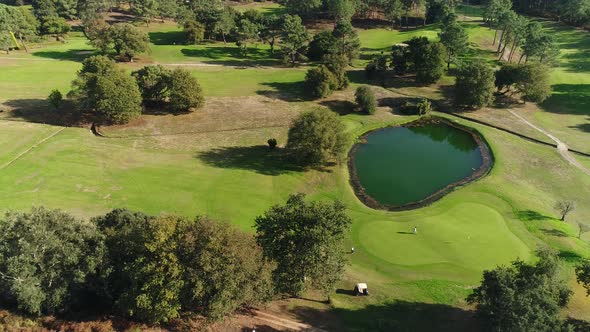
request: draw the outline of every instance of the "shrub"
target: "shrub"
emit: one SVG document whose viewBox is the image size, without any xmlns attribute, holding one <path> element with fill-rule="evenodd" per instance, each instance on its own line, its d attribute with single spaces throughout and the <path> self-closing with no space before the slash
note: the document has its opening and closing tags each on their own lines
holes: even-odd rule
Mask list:
<svg viewBox="0 0 590 332">
<path fill-rule="evenodd" d="M 182 112 L 188 111 L 192 109 L 201 107 L 204 103 L 204 98 L 202 90 L 196 78 L 192 76 L 190 72 L 185 69 L 177 68 L 172 73 L 170 77 L 169 98 L 170 107 L 175 111 Z"/>
<path fill-rule="evenodd" d="M 344 126 L 336 114 L 325 109 L 320 109 L 314 111 L 301 114 L 294 122 L 289 130 L 288 137 L 287 149 L 291 151 L 296 160 L 301 164 L 308 165 L 318 165 L 323 164 L 332 159 L 340 160 L 345 150 L 346 144 L 346 137 L 344 131 Z"/>
<path fill-rule="evenodd" d="M 336 40 L 330 31 L 322 31 L 315 35 L 310 43 L 308 48 L 307 55 L 310 60 L 319 61 L 323 59 L 327 55 L 336 53 Z"/>
<path fill-rule="evenodd" d="M 478 61 L 462 64 L 458 69 L 455 88 L 455 104 L 472 108 L 480 108 L 488 105 L 492 103 L 494 99 L 493 95 L 495 87 L 494 85 L 495 77 L 493 69 L 485 62 L 478 60 Z"/>
<path fill-rule="evenodd" d="M 339 85 L 337 80 L 333 73 L 324 65 L 320 65 L 319 67 L 310 69 L 307 73 L 305 79 L 305 85 L 306 89 L 311 96 L 317 98 L 324 98 L 330 95 L 334 89 L 336 89 Z"/>
<path fill-rule="evenodd" d="M 48 97 L 48 101 L 51 106 L 56 110 L 60 107 L 63 101 L 63 96 L 61 92 L 57 89 L 53 89 Z"/>
<path fill-rule="evenodd" d="M 370 114 L 374 114 L 376 110 L 377 102 L 373 91 L 367 86 L 361 86 L 356 89 L 355 98 L 356 102 L 359 106 L 363 112 Z"/>
<path fill-rule="evenodd" d="M 273 150 L 276 148 L 278 143 L 276 139 L 272 138 L 267 141 L 267 142 L 270 149 Z"/>
<path fill-rule="evenodd" d="M 430 101 L 426 99 L 422 99 L 416 106 L 417 107 L 417 111 L 419 115 L 429 115 L 432 111 L 432 105 Z"/>
<path fill-rule="evenodd" d="M 167 99 L 169 95 L 169 90 L 171 83 L 171 77 L 172 71 L 160 65 L 154 66 L 147 66 L 132 73 L 135 78 L 142 95 L 144 102 L 151 103 L 164 103 Z"/>
</svg>

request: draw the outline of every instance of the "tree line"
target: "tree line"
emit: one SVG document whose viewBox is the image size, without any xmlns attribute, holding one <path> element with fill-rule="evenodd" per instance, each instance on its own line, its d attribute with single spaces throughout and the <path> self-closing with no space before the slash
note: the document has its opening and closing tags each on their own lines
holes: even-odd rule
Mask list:
<svg viewBox="0 0 590 332">
<path fill-rule="evenodd" d="M 184 312 L 198 313 L 217 320 L 241 307 L 264 303 L 280 295 L 299 296 L 309 289 L 321 290 L 327 297 L 340 279 L 346 262 L 343 253 L 343 240 L 351 222 L 340 202 L 308 202 L 303 194 L 291 195 L 284 205 L 275 205 L 255 220 L 256 234 L 252 236 L 237 230 L 227 223 L 220 223 L 203 216 L 192 219 L 175 215 L 150 216 L 140 212 L 118 209 L 90 220 L 82 220 L 62 211 L 39 207 L 27 212 L 8 211 L 0 220 L 0 296 L 4 306 L 13 306 L 30 315 L 85 313 L 114 313 L 149 323 L 169 322 Z"/>
</svg>

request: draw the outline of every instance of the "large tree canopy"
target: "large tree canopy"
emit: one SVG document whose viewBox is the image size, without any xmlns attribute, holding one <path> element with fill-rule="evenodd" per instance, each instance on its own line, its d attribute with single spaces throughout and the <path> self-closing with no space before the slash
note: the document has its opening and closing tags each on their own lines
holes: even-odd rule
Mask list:
<svg viewBox="0 0 590 332">
<path fill-rule="evenodd" d="M 323 290 L 327 295 L 332 291 L 337 281 L 341 279 L 345 264 L 343 245 L 343 240 L 352 220 L 345 214 L 345 207 L 338 201 L 329 203 L 319 202 L 306 202 L 303 194 L 291 195 L 285 205 L 273 207 L 262 216 L 256 218 L 257 241 L 263 249 L 265 256 L 277 262 L 277 267 L 274 272 L 275 284 L 279 292 L 287 293 L 294 296 L 300 295 L 308 288 Z"/>
</svg>

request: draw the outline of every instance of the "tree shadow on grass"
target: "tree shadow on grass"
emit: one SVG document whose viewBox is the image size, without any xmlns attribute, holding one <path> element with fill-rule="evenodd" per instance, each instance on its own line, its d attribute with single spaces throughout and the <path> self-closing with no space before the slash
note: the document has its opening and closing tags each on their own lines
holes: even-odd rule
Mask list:
<svg viewBox="0 0 590 332">
<path fill-rule="evenodd" d="M 275 176 L 292 172 L 300 172 L 305 169 L 293 163 L 285 152 L 279 149 L 272 151 L 266 146 L 262 146 L 239 147 L 229 147 L 215 148 L 211 150 L 198 153 L 196 157 L 207 165 L 220 168 L 238 169 L 249 170 L 261 174 Z"/>
<path fill-rule="evenodd" d="M 192 49 L 184 48 L 180 52 L 187 57 L 195 57 L 204 58 L 203 63 L 230 66 L 250 66 L 254 67 L 259 66 L 273 66 L 280 63 L 279 59 L 272 58 L 269 50 L 254 48 L 248 48 L 247 55 L 243 55 L 239 48 L 228 44 L 227 46 L 206 46 Z"/>
<path fill-rule="evenodd" d="M 521 220 L 522 221 L 538 221 L 550 220 L 554 219 L 550 217 L 542 214 L 538 212 L 531 210 L 520 210 L 522 211 L 517 211 L 516 214 L 517 218 Z"/>
<path fill-rule="evenodd" d="M 355 111 L 356 107 L 356 104 L 350 101 L 344 100 L 326 100 L 328 101 L 324 101 L 320 102 L 320 105 L 327 107 L 334 112 L 339 114 L 339 115 L 343 116 L 348 114 L 357 113 L 359 113 Z"/>
<path fill-rule="evenodd" d="M 440 332 L 451 331 L 455 332 L 470 331 L 480 331 L 481 327 L 475 318 L 473 312 L 454 307 L 448 305 L 401 301 L 397 301 L 380 305 L 373 304 L 357 310 L 335 308 L 331 311 L 341 318 L 348 330 L 355 331 L 386 331 L 407 332 L 434 331 Z M 314 309 L 306 308 L 296 308 L 293 312 L 304 319 L 313 314 Z M 361 301 L 366 299 L 362 296 Z"/>
<path fill-rule="evenodd" d="M 572 251 L 565 250 L 561 250 L 558 255 L 561 259 L 567 262 L 572 263 L 578 263 L 584 260 L 584 258 L 577 253 L 576 253 Z"/>
<path fill-rule="evenodd" d="M 186 33 L 182 31 L 167 31 L 165 32 L 149 32 L 149 36 L 150 42 L 156 45 L 184 45 L 186 40 Z"/>
<path fill-rule="evenodd" d="M 72 49 L 74 50 L 69 50 L 61 52 L 59 51 L 38 51 L 30 54 L 36 57 L 46 58 L 59 60 L 66 61 L 70 61 L 81 62 L 87 58 L 91 56 L 96 54 L 96 51 L 92 49 Z"/>
<path fill-rule="evenodd" d="M 8 106 L 11 110 L 0 113 L 0 117 L 10 120 L 21 120 L 29 122 L 47 124 L 61 126 L 75 126 L 93 122 L 94 118 L 92 114 L 84 113 L 77 111 L 72 103 L 68 100 L 64 100 L 63 104 L 56 110 L 48 104 L 48 101 L 44 99 L 17 99 L 13 100 L 9 100 L 0 105 L 0 110 L 2 105 Z"/>
<path fill-rule="evenodd" d="M 590 84 L 558 84 L 552 86 L 553 94 L 540 105 L 543 110 L 550 112 L 560 114 L 565 114 L 590 115 Z"/>
<path fill-rule="evenodd" d="M 267 86 L 273 90 L 259 90 L 255 92 L 258 94 L 270 98 L 283 100 L 285 101 L 292 102 L 309 101 L 313 99 L 307 95 L 304 91 L 304 86 L 303 82 L 265 82 L 260 85 Z"/>
<path fill-rule="evenodd" d="M 580 124 L 573 126 L 568 127 L 570 128 L 577 129 L 584 132 L 590 133 L 590 122 L 588 123 Z M 590 119 L 589 117 L 588 121 L 590 121 Z"/>
<path fill-rule="evenodd" d="M 556 229 L 541 229 L 542 232 L 547 235 L 559 237 L 569 237 L 569 235 L 563 231 Z"/>
<path fill-rule="evenodd" d="M 569 316 L 565 322 L 574 328 L 572 329 L 576 332 L 585 332 L 590 331 L 590 322 L 570 317 Z"/>
</svg>

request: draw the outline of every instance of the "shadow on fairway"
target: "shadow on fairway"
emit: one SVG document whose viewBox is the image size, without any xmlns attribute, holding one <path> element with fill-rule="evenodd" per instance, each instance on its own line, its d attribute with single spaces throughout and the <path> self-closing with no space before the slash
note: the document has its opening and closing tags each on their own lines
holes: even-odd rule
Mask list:
<svg viewBox="0 0 590 332">
<path fill-rule="evenodd" d="M 204 46 L 196 48 L 184 48 L 180 50 L 182 54 L 187 57 L 196 57 L 204 59 L 202 63 L 229 66 L 247 66 L 251 67 L 262 66 L 272 66 L 280 64 L 279 60 L 272 57 L 269 50 L 265 50 L 249 47 L 245 56 L 238 47 L 228 44 L 224 46 Z"/>
<path fill-rule="evenodd" d="M 397 232 L 398 234 L 407 235 L 416 235 L 415 233 L 411 232 L 404 232 L 401 231 Z"/>
<path fill-rule="evenodd" d="M 568 237 L 569 235 L 563 231 L 556 229 L 543 229 L 541 230 L 544 234 L 557 237 Z"/>
<path fill-rule="evenodd" d="M 546 111 L 559 114 L 563 114 L 590 115 L 590 84 L 558 84 L 552 86 L 553 94 L 539 106 Z"/>
<path fill-rule="evenodd" d="M 516 212 L 516 214 L 517 218 L 523 221 L 534 221 L 532 220 L 539 221 L 550 220 L 554 218 L 552 218 L 535 211 L 531 210 L 523 210 Z"/>
<path fill-rule="evenodd" d="M 65 61 L 70 61 L 81 62 L 88 57 L 95 55 L 96 50 L 90 49 L 74 49 L 70 50 L 61 52 L 55 51 L 40 51 L 32 53 L 33 56 L 37 57 L 53 59 Z"/>
<path fill-rule="evenodd" d="M 74 106 L 70 101 L 65 100 L 58 110 L 52 108 L 45 99 L 17 99 L 13 100 L 9 100 L 0 105 L 0 110 L 5 106 L 9 107 L 10 111 L 7 110 L 0 113 L 0 117 L 9 120 L 20 120 L 29 122 L 47 124 L 61 126 L 74 126 L 83 124 L 93 122 L 93 118 L 91 114 L 84 114 L 75 110 Z"/>
<path fill-rule="evenodd" d="M 480 331 L 481 328 L 474 316 L 473 312 L 447 305 L 400 301 L 380 305 L 369 305 L 362 309 L 357 310 L 341 309 L 335 309 L 331 311 L 341 319 L 344 326 L 351 331 L 385 331 L 408 332 L 433 331 L 441 332 L 450 331 L 456 332 L 467 331 Z M 314 315 L 317 310 L 297 306 L 292 312 L 305 321 Z M 364 302 L 369 298 L 359 297 L 359 301 Z"/>
<path fill-rule="evenodd" d="M 260 84 L 268 87 L 272 89 L 266 90 L 259 90 L 255 92 L 258 94 L 270 98 L 278 99 L 290 102 L 309 101 L 313 99 L 304 93 L 304 86 L 303 82 L 287 82 L 283 83 L 275 82 L 266 82 Z"/>
<path fill-rule="evenodd" d="M 207 151 L 198 153 L 196 157 L 207 165 L 220 168 L 239 169 L 250 170 L 260 174 L 276 176 L 287 173 L 303 171 L 303 168 L 293 163 L 284 152 L 279 149 L 272 151 L 266 146 L 262 146 L 239 147 L 229 147 L 217 148 Z"/>
<path fill-rule="evenodd" d="M 184 45 L 186 40 L 186 33 L 183 31 L 167 31 L 165 32 L 151 32 L 147 35 L 149 35 L 150 42 L 156 45 Z"/>
<path fill-rule="evenodd" d="M 348 114 L 357 113 L 359 113 L 355 111 L 356 105 L 356 104 L 350 101 L 346 100 L 327 100 L 329 101 L 324 101 L 320 102 L 320 104 L 326 107 L 327 107 L 334 112 L 339 114 L 339 115 L 343 116 Z"/>
</svg>

